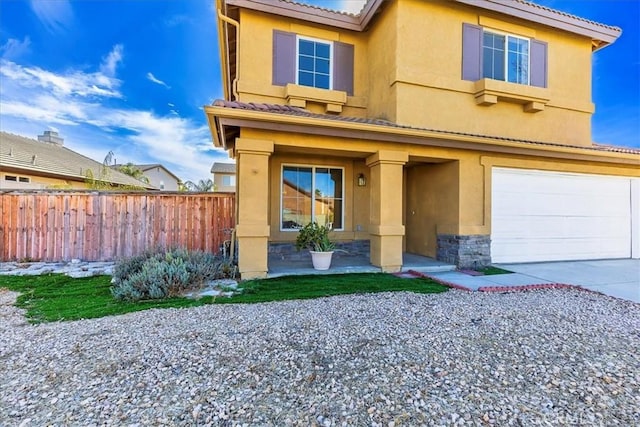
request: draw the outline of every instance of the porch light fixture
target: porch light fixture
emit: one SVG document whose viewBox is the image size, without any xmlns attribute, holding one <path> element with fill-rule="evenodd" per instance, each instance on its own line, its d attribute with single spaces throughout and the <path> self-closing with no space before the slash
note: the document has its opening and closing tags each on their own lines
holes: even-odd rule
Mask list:
<svg viewBox="0 0 640 427">
<path fill-rule="evenodd" d="M 359 187 L 363 187 L 366 186 L 366 178 L 364 174 L 362 173 L 360 173 L 357 178 L 357 184 Z"/>
</svg>

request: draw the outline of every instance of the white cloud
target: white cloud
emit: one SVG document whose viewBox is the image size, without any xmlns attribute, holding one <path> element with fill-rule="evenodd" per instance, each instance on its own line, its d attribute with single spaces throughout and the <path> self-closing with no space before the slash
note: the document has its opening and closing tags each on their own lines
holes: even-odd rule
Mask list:
<svg viewBox="0 0 640 427">
<path fill-rule="evenodd" d="M 170 89 L 170 86 L 169 86 L 163 81 L 154 76 L 151 72 L 149 72 L 146 74 L 146 78 L 152 82 L 159 85 L 166 87 L 168 89 Z"/>
<path fill-rule="evenodd" d="M 99 72 L 89 73 L 73 70 L 58 74 L 36 67 L 25 67 L 4 59 L 0 59 L 0 74 L 18 87 L 47 90 L 58 95 L 77 95 L 83 97 L 93 96 L 118 98 L 123 97 L 119 91 L 120 80 L 103 74 Z"/>
<path fill-rule="evenodd" d="M 5 44 L 0 46 L 0 57 L 8 59 L 15 59 L 29 53 L 32 50 L 30 49 L 31 41 L 27 35 L 22 41 L 13 38 L 9 38 Z"/>
<path fill-rule="evenodd" d="M 117 67 L 120 62 L 122 62 L 123 56 L 123 46 L 120 44 L 116 44 L 112 50 L 103 61 L 100 67 L 100 71 L 107 76 L 111 77 L 115 76 Z"/>
<path fill-rule="evenodd" d="M 339 5 L 339 9 L 349 13 L 358 14 L 361 10 L 366 2 L 366 0 L 341 0 Z"/>
<path fill-rule="evenodd" d="M 48 31 L 54 33 L 67 30 L 73 19 L 73 13 L 70 1 L 66 0 L 30 0 L 30 6 L 32 11 Z"/>
<path fill-rule="evenodd" d="M 184 180 L 196 180 L 210 177 L 209 168 L 214 160 L 228 157 L 222 150 L 214 150 L 208 128 L 204 123 L 204 114 L 201 123 L 182 117 L 175 110 L 166 115 L 159 115 L 154 112 L 130 107 L 119 100 L 124 97 L 120 91 L 121 81 L 116 78 L 115 73 L 122 56 L 122 47 L 116 46 L 100 65 L 100 71 L 93 72 L 71 69 L 58 73 L 37 67 L 30 67 L 6 60 L 0 60 L 0 73 L 3 83 L 0 87 L 0 109 L 3 115 L 2 128 L 6 131 L 18 130 L 30 137 L 53 125 L 58 127 L 68 147 L 101 161 L 106 152 L 113 150 L 120 162 L 153 163 L 162 163 Z"/>
</svg>

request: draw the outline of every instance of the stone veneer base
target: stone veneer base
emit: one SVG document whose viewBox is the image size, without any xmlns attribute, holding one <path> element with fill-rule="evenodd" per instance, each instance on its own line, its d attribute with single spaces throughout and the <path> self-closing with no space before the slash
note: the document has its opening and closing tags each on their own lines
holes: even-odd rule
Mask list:
<svg viewBox="0 0 640 427">
<path fill-rule="evenodd" d="M 450 264 L 454 264 L 459 268 L 463 268 L 476 269 L 485 267 L 491 264 L 490 244 L 491 240 L 489 235 L 447 235 L 443 234 L 437 236 L 437 259 Z"/>
<path fill-rule="evenodd" d="M 307 260 L 309 256 L 308 254 L 308 250 L 297 251 L 294 243 L 285 242 L 287 243 L 270 242 L 268 256 L 271 258 L 275 258 L 283 260 L 290 260 L 294 261 L 301 260 Z M 341 242 L 336 242 L 336 248 L 343 250 L 334 252 L 333 257 L 340 258 L 354 256 L 364 256 L 369 257 L 370 253 L 370 244 L 369 240 L 353 240 L 355 241 Z"/>
</svg>

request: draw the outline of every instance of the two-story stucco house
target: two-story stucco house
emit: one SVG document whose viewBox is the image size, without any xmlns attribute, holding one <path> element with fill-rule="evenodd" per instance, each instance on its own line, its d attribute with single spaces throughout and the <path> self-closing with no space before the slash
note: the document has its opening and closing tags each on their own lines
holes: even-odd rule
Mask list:
<svg viewBox="0 0 640 427">
<path fill-rule="evenodd" d="M 214 190 L 216 192 L 222 192 L 224 193 L 235 192 L 236 188 L 236 173 L 235 164 L 229 163 L 214 162 L 210 170 L 213 176 Z"/>
<path fill-rule="evenodd" d="M 237 231 L 240 271 L 244 279 L 266 275 L 270 247 L 295 240 L 297 228 L 313 220 L 334 225 L 335 237 L 369 251 L 371 263 L 386 272 L 401 269 L 404 251 L 466 266 L 503 262 L 640 257 L 640 151 L 596 144 L 591 140 L 592 93 L 591 65 L 593 52 L 615 42 L 622 30 L 520 0 L 369 0 L 358 16 L 280 0 L 216 0 L 225 99 L 205 108 L 215 145 L 226 149 L 237 163 Z"/>
</svg>

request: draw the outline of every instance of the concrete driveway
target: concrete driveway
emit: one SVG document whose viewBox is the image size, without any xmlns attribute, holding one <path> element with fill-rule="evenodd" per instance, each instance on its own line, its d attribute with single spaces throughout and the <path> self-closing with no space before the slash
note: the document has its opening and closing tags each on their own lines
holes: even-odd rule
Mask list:
<svg viewBox="0 0 640 427">
<path fill-rule="evenodd" d="M 516 264 L 500 264 L 499 266 L 510 271 L 540 279 L 540 281 L 576 285 L 612 296 L 640 303 L 640 259 L 621 259 L 613 260 L 575 261 Z"/>
</svg>

